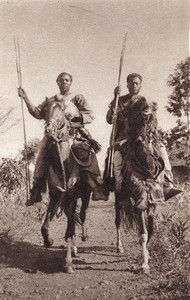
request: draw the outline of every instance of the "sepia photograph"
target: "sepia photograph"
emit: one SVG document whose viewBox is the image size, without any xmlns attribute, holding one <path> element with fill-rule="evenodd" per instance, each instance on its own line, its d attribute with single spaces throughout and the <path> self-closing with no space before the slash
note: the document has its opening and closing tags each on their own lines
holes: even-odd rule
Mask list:
<svg viewBox="0 0 190 300">
<path fill-rule="evenodd" d="M 0 105 L 0 279 L 0 300 L 104 300 L 190 300 L 190 5 L 190 0 L 0 0 Z"/>
</svg>

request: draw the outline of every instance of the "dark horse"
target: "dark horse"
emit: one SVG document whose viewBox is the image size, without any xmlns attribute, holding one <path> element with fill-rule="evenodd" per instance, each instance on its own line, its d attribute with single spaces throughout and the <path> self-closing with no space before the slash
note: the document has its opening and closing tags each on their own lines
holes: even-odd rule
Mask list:
<svg viewBox="0 0 190 300">
<path fill-rule="evenodd" d="M 85 172 L 80 172 L 80 166 L 77 164 L 71 151 L 70 138 L 70 130 L 74 130 L 71 126 L 71 122 L 66 119 L 65 114 L 65 105 L 57 100 L 57 102 L 47 99 L 47 104 L 45 110 L 45 131 L 48 142 L 46 151 L 48 155 L 47 159 L 48 163 L 47 180 L 50 200 L 44 222 L 42 226 L 41 231 L 44 241 L 44 245 L 46 248 L 52 246 L 53 241 L 49 236 L 49 230 L 48 232 L 49 225 L 59 208 L 64 211 L 67 218 L 67 226 L 65 236 L 65 238 L 67 245 L 66 266 L 68 274 L 74 272 L 74 267 L 72 263 L 72 255 L 76 256 L 77 252 L 77 249 L 75 245 L 75 227 L 76 223 L 80 223 L 82 226 L 82 240 L 84 241 L 88 238 L 85 227 L 86 210 L 89 204 L 91 189 L 87 181 L 86 174 Z M 77 202 L 77 198 L 81 198 L 81 207 L 79 215 L 76 212 Z"/>
<path fill-rule="evenodd" d="M 125 228 L 129 229 L 134 227 L 138 229 L 140 237 L 140 244 L 142 245 L 143 259 L 142 267 L 144 272 L 148 272 L 149 268 L 148 264 L 149 256 L 147 245 L 153 232 L 154 222 L 154 213 L 157 203 L 164 201 L 163 188 L 163 176 L 164 162 L 159 154 L 159 138 L 157 128 L 156 107 L 154 103 L 150 103 L 143 97 L 137 96 L 135 100 L 131 101 L 127 107 L 127 120 L 126 133 L 127 141 L 124 153 L 124 158 L 122 170 L 123 180 L 121 191 L 117 193 L 115 191 L 115 210 L 116 214 L 115 218 L 115 222 L 117 230 L 117 252 L 123 253 L 123 248 L 120 233 L 120 229 L 121 221 L 123 221 Z"/>
</svg>

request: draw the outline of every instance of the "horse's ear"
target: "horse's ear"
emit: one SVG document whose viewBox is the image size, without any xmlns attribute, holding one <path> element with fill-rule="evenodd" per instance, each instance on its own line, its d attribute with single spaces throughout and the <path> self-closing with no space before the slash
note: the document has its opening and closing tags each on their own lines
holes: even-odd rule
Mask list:
<svg viewBox="0 0 190 300">
<path fill-rule="evenodd" d="M 49 100 L 48 96 L 47 98 L 46 96 L 45 101 L 48 102 Z"/>
<path fill-rule="evenodd" d="M 157 103 L 156 102 L 152 102 L 152 107 L 155 112 L 157 109 Z"/>
</svg>

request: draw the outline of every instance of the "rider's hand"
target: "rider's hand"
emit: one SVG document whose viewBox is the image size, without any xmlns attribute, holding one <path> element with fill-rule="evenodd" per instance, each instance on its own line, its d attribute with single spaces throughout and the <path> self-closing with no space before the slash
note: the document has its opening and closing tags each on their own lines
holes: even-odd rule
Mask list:
<svg viewBox="0 0 190 300">
<path fill-rule="evenodd" d="M 28 98 L 27 97 L 25 90 L 23 88 L 19 87 L 18 90 L 18 96 L 24 99 Z"/>
<path fill-rule="evenodd" d="M 114 96 L 120 95 L 121 91 L 121 85 L 117 86 L 114 90 Z"/>
<path fill-rule="evenodd" d="M 127 139 L 124 139 L 120 141 L 119 145 L 121 146 L 127 142 Z"/>
</svg>

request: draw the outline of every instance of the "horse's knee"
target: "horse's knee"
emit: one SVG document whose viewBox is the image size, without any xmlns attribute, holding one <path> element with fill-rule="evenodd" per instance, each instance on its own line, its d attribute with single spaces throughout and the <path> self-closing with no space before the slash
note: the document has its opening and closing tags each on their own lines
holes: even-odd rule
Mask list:
<svg viewBox="0 0 190 300">
<path fill-rule="evenodd" d="M 144 233 L 140 235 L 140 239 L 138 240 L 140 240 L 140 244 L 145 243 L 149 242 L 148 241 L 148 235 L 145 233 Z"/>
</svg>

